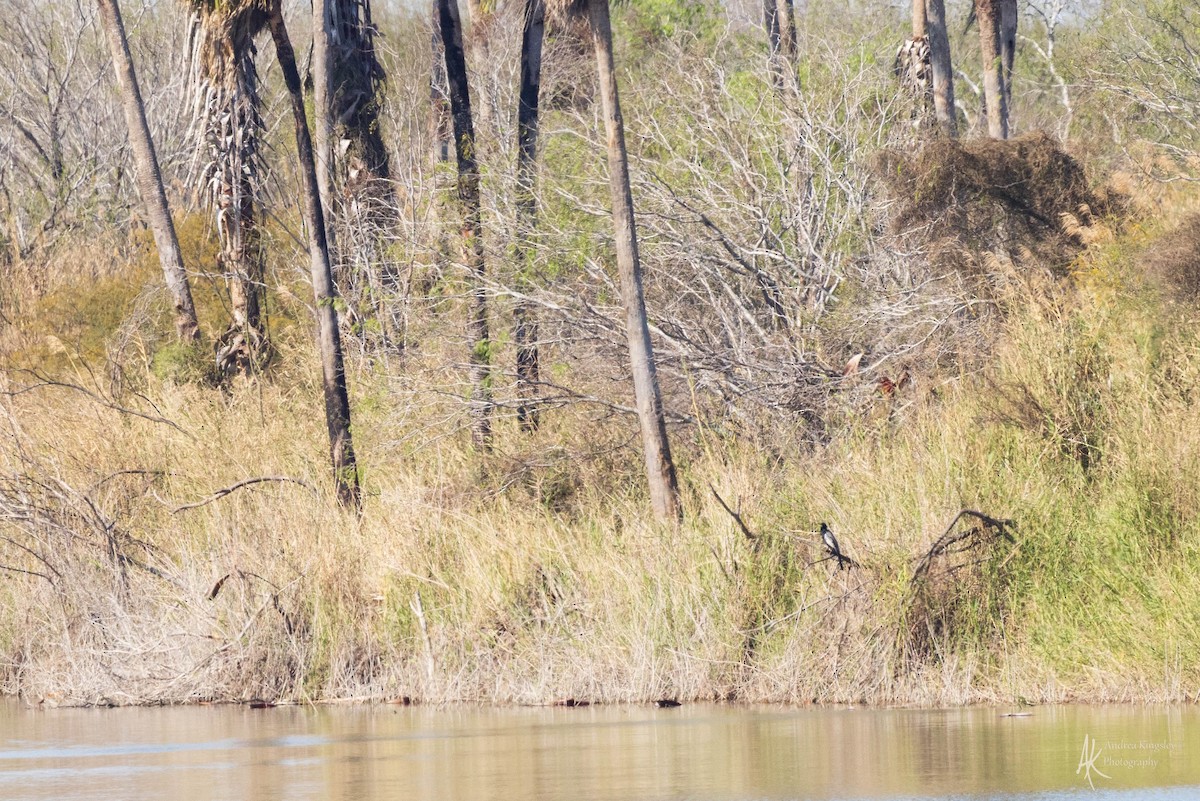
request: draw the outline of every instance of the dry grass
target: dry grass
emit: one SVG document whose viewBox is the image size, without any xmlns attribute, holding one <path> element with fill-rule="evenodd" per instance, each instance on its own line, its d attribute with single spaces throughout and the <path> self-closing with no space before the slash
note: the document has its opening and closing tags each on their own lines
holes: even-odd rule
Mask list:
<svg viewBox="0 0 1200 801">
<path fill-rule="evenodd" d="M 836 703 L 944 704 L 1007 700 L 1177 700 L 1194 697 L 1200 677 L 1185 656 L 1200 645 L 1196 609 L 1200 442 L 1181 433 L 1200 430 L 1191 337 L 1135 302 L 1109 308 L 1067 290 L 1013 318 L 989 380 L 939 388 L 905 387 L 876 403 L 905 405 L 908 411 L 867 417 L 820 449 L 779 458 L 705 429 L 676 429 L 689 519 L 677 531 L 648 524 L 629 420 L 600 419 L 579 405 L 554 412 L 533 441 L 501 426 L 498 454 L 484 461 L 469 452 L 445 405 L 408 403 L 420 393 L 363 360 L 355 368 L 356 431 L 366 473 L 367 507 L 361 520 L 331 505 L 311 352 L 284 336 L 278 373 L 224 392 L 141 373 L 119 397 L 84 371 L 66 378 L 90 391 L 42 385 L 28 373 L 9 372 L 2 407 L 0 649 L 3 690 L 64 703 L 141 703 L 217 699 L 413 698 L 428 702 L 544 703 L 567 698 L 614 702 L 673 697 Z M 922 628 L 915 626 L 912 577 L 920 558 L 963 506 L 1019 520 L 1018 547 L 970 569 L 970 581 L 942 586 Z M 1053 353 L 1100 352 L 1091 401 L 1102 420 L 1101 458 L 1086 470 L 1063 448 L 1056 416 L 1079 413 L 1074 374 Z M 860 567 L 841 572 L 825 559 L 812 532 L 826 519 Z M 1005 402 L 995 387 L 1030 387 L 1049 420 L 1002 414 Z M 708 491 L 710 483 L 739 510 L 757 537 L 745 537 Z M 259 483 L 213 499 L 219 489 L 262 475 L 303 481 Z"/>
</svg>

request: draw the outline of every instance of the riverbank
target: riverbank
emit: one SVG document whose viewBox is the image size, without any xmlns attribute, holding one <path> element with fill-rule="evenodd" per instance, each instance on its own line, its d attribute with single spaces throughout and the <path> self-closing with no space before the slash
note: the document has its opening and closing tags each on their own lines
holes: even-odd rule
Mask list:
<svg viewBox="0 0 1200 801">
<path fill-rule="evenodd" d="M 930 370 L 891 392 L 868 388 L 869 403 L 819 447 L 731 437 L 708 425 L 675 427 L 687 517 L 678 528 L 650 523 L 629 421 L 573 405 L 553 412 L 534 436 L 501 430 L 495 453 L 481 458 L 465 447 L 465 436 L 404 402 L 416 389 L 364 358 L 352 365 L 356 434 L 367 491 L 362 517 L 335 508 L 322 471 L 322 421 L 303 334 L 277 340 L 285 355 L 271 377 L 220 390 L 141 372 L 138 386 L 118 396 L 81 365 L 54 378 L 11 370 L 4 379 L 4 577 L 0 581 L 0 690 L 71 704 L 135 704 L 258 699 L 305 702 L 341 697 L 511 704 L 717 699 L 796 704 L 924 705 L 1198 700 L 1200 671 L 1200 402 L 1197 311 L 1137 268 L 1149 233 L 1091 245 L 1068 284 L 1036 286 L 1011 303 L 991 358 L 974 373 L 940 377 Z M 827 521 L 856 566 L 839 571 L 814 534 Z M 1013 523 L 999 528 L 968 517 L 947 528 L 963 508 Z"/>
</svg>

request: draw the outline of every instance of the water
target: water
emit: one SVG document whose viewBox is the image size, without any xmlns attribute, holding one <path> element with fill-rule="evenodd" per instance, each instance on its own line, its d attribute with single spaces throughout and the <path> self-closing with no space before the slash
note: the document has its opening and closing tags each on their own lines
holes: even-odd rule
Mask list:
<svg viewBox="0 0 1200 801">
<path fill-rule="evenodd" d="M 818 799 L 1026 798 L 1031 799 L 1200 799 L 1200 711 L 1193 707 L 1041 707 L 1027 717 L 1002 717 L 999 709 L 915 710 L 821 709 L 721 706 L 501 709 L 397 707 L 252 709 L 232 706 L 129 709 L 31 709 L 0 699 L 0 799 L 7 801 L 79 799 L 213 801 L 220 799 L 356 801 L 391 799 L 442 801 L 595 801 Z"/>
</svg>

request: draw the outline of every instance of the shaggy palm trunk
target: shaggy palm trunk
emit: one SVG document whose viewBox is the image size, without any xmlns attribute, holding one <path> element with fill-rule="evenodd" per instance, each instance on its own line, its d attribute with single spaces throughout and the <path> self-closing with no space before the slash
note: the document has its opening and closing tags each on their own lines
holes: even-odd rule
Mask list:
<svg viewBox="0 0 1200 801">
<path fill-rule="evenodd" d="M 535 229 L 537 209 L 535 196 L 537 143 L 539 116 L 539 95 L 545 10 L 543 0 L 525 0 L 525 13 L 522 46 L 517 122 L 518 151 L 517 172 L 517 246 L 522 296 L 530 289 L 534 261 L 531 240 Z M 539 375 L 538 327 L 532 304 L 523 297 L 518 300 L 514 309 L 514 337 L 517 349 L 518 422 L 522 430 L 529 432 L 537 429 L 540 420 L 536 400 Z"/>
<path fill-rule="evenodd" d="M 946 135 L 952 138 L 957 135 L 957 120 L 955 104 L 952 61 L 947 26 L 944 0 L 926 0 L 926 32 L 929 44 L 931 78 L 934 106 L 936 118 Z"/>
<path fill-rule="evenodd" d="M 337 294 L 334 286 L 326 236 L 326 226 L 319 196 L 316 167 L 306 116 L 304 97 L 294 53 L 277 0 L 272 7 L 269 24 L 277 55 L 291 103 L 302 185 L 304 219 L 308 234 L 311 275 L 318 319 L 318 340 L 323 376 L 323 392 L 333 471 L 338 501 L 342 504 L 359 508 L 361 503 L 357 466 L 351 435 L 351 417 L 336 308 Z"/>
<path fill-rule="evenodd" d="M 214 215 L 220 243 L 218 264 L 228 283 L 232 321 L 226 332 L 217 340 L 217 368 L 225 375 L 252 373 L 261 368 L 271 353 L 261 315 L 265 268 L 257 221 L 257 200 L 260 177 L 259 136 L 263 129 L 253 39 L 261 29 L 260 12 L 251 4 L 202 5 L 193 22 L 198 51 L 192 56 L 197 66 L 198 112 L 206 161 L 198 182 Z"/>
<path fill-rule="evenodd" d="M 486 277 L 482 233 L 480 183 L 471 106 L 460 20 L 456 0 L 438 0 L 438 22 L 441 31 L 453 127 L 458 174 L 457 192 L 462 224 L 461 232 L 464 260 L 471 283 L 471 297 L 468 332 L 471 343 L 470 362 L 472 440 L 477 449 L 487 451 L 491 446 L 490 341 L 486 292 L 484 284 Z"/>
<path fill-rule="evenodd" d="M 912 0 L 912 34 L 902 45 L 896 57 L 895 70 L 902 86 L 910 92 L 919 102 L 914 114 L 918 125 L 923 125 L 928 121 L 933 104 L 930 76 L 930 50 L 926 30 L 927 17 L 925 0 Z"/>
<path fill-rule="evenodd" d="M 1008 127 L 1011 128 L 1012 104 L 1012 83 L 1018 24 L 1018 5 L 1017 0 L 1001 0 L 999 12 L 999 29 L 1002 77 L 1004 92 L 1005 106 L 1009 119 Z"/>
<path fill-rule="evenodd" d="M 996 139 L 1006 139 L 1008 135 L 1007 109 L 1005 100 L 1006 96 L 1001 59 L 1000 32 L 999 28 L 1000 18 L 999 10 L 1001 0 L 976 0 L 976 14 L 981 40 L 981 52 L 984 76 L 983 81 L 989 136 Z"/>
<path fill-rule="evenodd" d="M 676 473 L 668 444 L 663 405 L 659 388 L 645 305 L 628 163 L 614 62 L 608 0 L 589 0 L 588 5 L 596 54 L 603 111 L 606 126 L 617 261 L 623 303 L 625 308 L 627 333 L 637 412 L 640 420 L 645 461 L 653 510 L 660 519 L 677 520 L 682 516 Z"/>
<path fill-rule="evenodd" d="M 114 66 L 121 89 L 123 108 L 137 171 L 137 183 L 150 227 L 154 237 L 166 284 L 173 300 L 177 336 L 181 342 L 190 343 L 199 340 L 198 321 L 174 226 L 163 187 L 160 169 L 145 113 L 144 105 L 117 0 L 98 0 L 98 5 L 109 43 Z"/>
</svg>

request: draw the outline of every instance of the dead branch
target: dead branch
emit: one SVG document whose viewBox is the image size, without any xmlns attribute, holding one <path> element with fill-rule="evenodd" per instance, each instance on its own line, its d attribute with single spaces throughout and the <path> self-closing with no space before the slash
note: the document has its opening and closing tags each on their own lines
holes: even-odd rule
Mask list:
<svg viewBox="0 0 1200 801">
<path fill-rule="evenodd" d="M 283 476 L 265 476 L 245 479 L 227 487 L 221 488 L 202 500 L 172 508 L 172 514 L 176 514 L 182 511 L 199 508 L 222 498 L 244 487 L 270 482 L 291 483 L 301 485 L 317 495 L 317 489 L 310 483 L 301 479 Z"/>
</svg>

